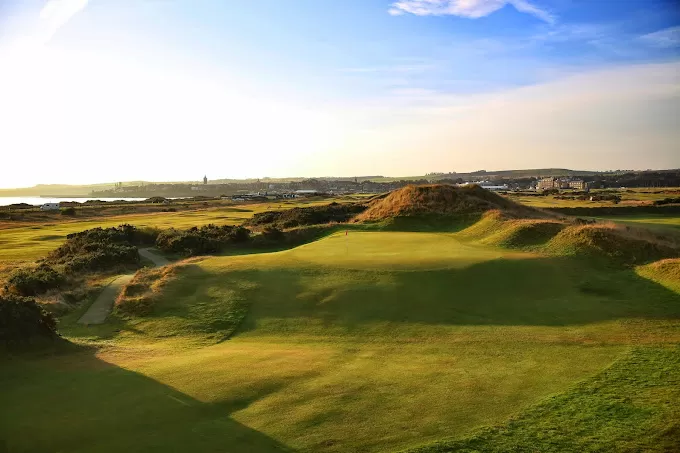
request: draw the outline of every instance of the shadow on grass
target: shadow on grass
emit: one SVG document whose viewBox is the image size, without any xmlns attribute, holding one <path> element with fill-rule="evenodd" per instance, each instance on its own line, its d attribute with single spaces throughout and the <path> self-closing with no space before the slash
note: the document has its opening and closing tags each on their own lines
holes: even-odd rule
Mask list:
<svg viewBox="0 0 680 453">
<path fill-rule="evenodd" d="M 292 450 L 264 434 L 243 425 L 231 418 L 230 414 L 277 390 L 277 388 L 259 388 L 231 400 L 212 403 L 202 402 L 141 374 L 124 369 L 99 359 L 89 350 L 72 346 L 68 350 L 49 357 L 22 357 L 3 360 L 0 367 L 0 447 L 1 453 L 62 451 L 75 452 L 157 452 L 180 451 L 205 452 L 271 452 Z"/>
<path fill-rule="evenodd" d="M 582 325 L 622 319 L 680 320 L 680 295 L 654 282 L 639 276 L 631 269 L 599 266 L 588 260 L 564 257 L 541 257 L 530 259 L 497 259 L 475 264 L 463 269 L 407 270 L 364 269 L 356 270 L 326 266 L 278 267 L 207 271 L 199 265 L 190 265 L 183 269 L 179 279 L 171 282 L 149 316 L 127 319 L 114 316 L 101 327 L 71 327 L 66 333 L 71 337 L 85 339 L 113 339 L 123 333 L 147 338 L 192 337 L 202 343 L 211 344 L 223 341 L 239 333 L 257 330 L 274 333 L 305 331 L 313 334 L 362 332 L 364 328 L 386 323 L 394 327 L 402 325 L 434 325 L 559 326 Z"/>
<path fill-rule="evenodd" d="M 235 271 L 220 275 L 219 279 L 205 285 L 217 284 L 234 288 L 248 284 L 240 296 L 249 301 L 250 310 L 239 331 L 253 330 L 264 319 L 290 320 L 311 319 L 328 326 L 342 327 L 351 330 L 365 324 L 379 322 L 457 325 L 529 325 L 552 326 L 580 325 L 624 318 L 680 319 L 680 295 L 656 283 L 640 277 L 633 270 L 589 267 L 584 260 L 552 257 L 534 259 L 498 259 L 476 264 L 463 269 L 453 269 L 391 272 L 324 268 L 283 269 Z"/>
</svg>

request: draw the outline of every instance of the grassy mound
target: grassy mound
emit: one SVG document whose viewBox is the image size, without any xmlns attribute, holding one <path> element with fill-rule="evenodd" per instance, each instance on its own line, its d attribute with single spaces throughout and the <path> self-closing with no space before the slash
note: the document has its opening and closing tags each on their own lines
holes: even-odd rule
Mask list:
<svg viewBox="0 0 680 453">
<path fill-rule="evenodd" d="M 548 242 L 564 228 L 565 224 L 560 222 L 547 220 L 535 219 L 515 219 L 504 222 L 503 228 L 483 240 L 482 242 L 489 245 L 497 245 L 502 247 L 517 248 L 539 246 Z"/>
<path fill-rule="evenodd" d="M 674 259 L 666 259 L 655 262 L 650 264 L 646 266 L 650 271 L 660 279 L 672 281 L 676 281 L 680 284 L 680 258 L 676 258 Z"/>
<path fill-rule="evenodd" d="M 549 219 L 537 219 L 525 218 L 521 219 L 509 217 L 499 210 L 494 210 L 484 214 L 481 219 L 458 234 L 461 239 L 477 241 L 482 244 L 499 246 L 509 248 L 516 248 L 533 247 L 545 244 L 557 234 L 567 225 L 563 222 Z"/>
<path fill-rule="evenodd" d="M 170 265 L 157 268 L 144 268 L 137 272 L 131 281 L 124 287 L 115 303 L 115 308 L 117 312 L 125 315 L 136 316 L 145 316 L 152 312 L 155 301 L 159 299 L 163 290 L 170 281 L 177 277 L 179 271 L 184 265 L 180 263 Z"/>
<path fill-rule="evenodd" d="M 378 221 L 401 217 L 428 216 L 453 216 L 481 214 L 493 210 L 499 210 L 517 215 L 530 216 L 539 216 L 540 211 L 520 205 L 499 195 L 475 185 L 463 187 L 439 184 L 435 185 L 408 186 L 392 192 L 383 198 L 374 200 L 366 211 L 356 217 L 356 221 Z"/>
<path fill-rule="evenodd" d="M 642 266 L 637 267 L 636 273 L 641 276 L 658 283 L 665 287 L 674 291 L 680 293 L 680 258 L 676 258 L 674 259 L 665 259 Z"/>
<path fill-rule="evenodd" d="M 612 223 L 582 223 L 577 220 L 571 223 L 552 219 L 522 218 L 513 218 L 498 209 L 483 214 L 480 220 L 458 233 L 457 238 L 486 245 L 498 246 L 506 248 L 528 248 L 551 255 L 566 256 L 582 256 L 592 258 L 605 258 L 618 264 L 631 265 L 646 263 L 666 258 L 680 257 L 680 247 L 667 237 L 660 236 L 651 231 L 623 226 Z"/>
<path fill-rule="evenodd" d="M 672 243 L 659 240 L 651 233 L 641 230 L 618 226 L 612 223 L 599 224 L 573 225 L 560 231 L 546 246 L 547 251 L 563 255 L 582 255 L 594 257 L 598 256 L 605 257 L 622 264 L 637 264 L 680 256 L 680 250 Z"/>
</svg>

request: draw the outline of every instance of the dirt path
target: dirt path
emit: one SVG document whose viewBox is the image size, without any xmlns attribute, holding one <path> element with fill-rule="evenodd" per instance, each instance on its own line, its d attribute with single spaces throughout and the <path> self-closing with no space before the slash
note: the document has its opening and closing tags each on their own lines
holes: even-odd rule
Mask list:
<svg viewBox="0 0 680 453">
<path fill-rule="evenodd" d="M 94 324 L 100 324 L 104 323 L 114 304 L 117 297 L 122 289 L 133 277 L 134 273 L 117 276 L 109 285 L 108 284 L 82 317 L 77 322 L 85 325 Z M 153 262 L 155 266 L 163 266 L 170 263 L 166 258 L 155 254 L 148 249 L 139 249 L 139 255 Z"/>
</svg>

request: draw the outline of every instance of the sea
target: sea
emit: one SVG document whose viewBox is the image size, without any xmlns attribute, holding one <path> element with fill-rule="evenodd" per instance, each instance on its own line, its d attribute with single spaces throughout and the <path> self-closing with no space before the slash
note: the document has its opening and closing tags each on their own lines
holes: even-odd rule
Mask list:
<svg viewBox="0 0 680 453">
<path fill-rule="evenodd" d="M 71 202 L 84 202 L 88 200 L 115 201 L 119 200 L 128 201 L 142 201 L 147 198 L 108 198 L 86 197 L 65 197 L 61 198 L 43 197 L 0 197 L 0 206 L 7 206 L 13 204 L 25 203 L 31 205 L 39 206 L 46 203 Z"/>
</svg>

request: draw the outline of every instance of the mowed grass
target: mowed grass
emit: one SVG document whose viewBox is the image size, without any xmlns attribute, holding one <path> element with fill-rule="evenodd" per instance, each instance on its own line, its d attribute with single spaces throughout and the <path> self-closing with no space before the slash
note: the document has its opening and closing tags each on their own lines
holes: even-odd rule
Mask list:
<svg viewBox="0 0 680 453">
<path fill-rule="evenodd" d="M 582 395 L 581 383 L 600 379 L 602 370 L 630 359 L 631 350 L 646 344 L 653 348 L 679 343 L 680 294 L 654 281 L 654 274 L 592 265 L 584 260 L 507 251 L 461 242 L 456 234 L 349 231 L 285 252 L 209 258 L 183 267 L 179 279 L 168 284 L 151 317 L 132 319 L 114 318 L 106 325 L 87 328 L 62 322 L 61 331 L 74 342 L 101 348 L 41 359 L 17 359 L 0 367 L 0 436 L 12 451 L 112 452 L 117 451 L 295 451 L 316 452 L 395 451 L 446 439 L 476 438 L 479 428 L 504 424 L 509 417 L 525 417 L 526 430 L 516 434 L 515 449 L 526 451 L 526 434 L 539 423 L 572 423 L 574 437 L 584 436 L 579 451 L 594 450 L 590 442 L 617 435 L 634 447 L 635 437 L 659 429 L 659 420 L 679 424 L 678 414 L 666 408 L 678 402 L 665 373 L 653 378 L 655 392 L 671 403 L 647 403 L 650 409 L 618 412 L 595 412 L 599 420 L 616 413 L 619 426 L 637 426 L 635 430 L 618 429 L 577 414 L 583 399 L 568 399 L 564 411 L 538 409 L 556 395 Z M 625 388 L 628 399 L 639 389 L 635 381 Z"/>
</svg>

